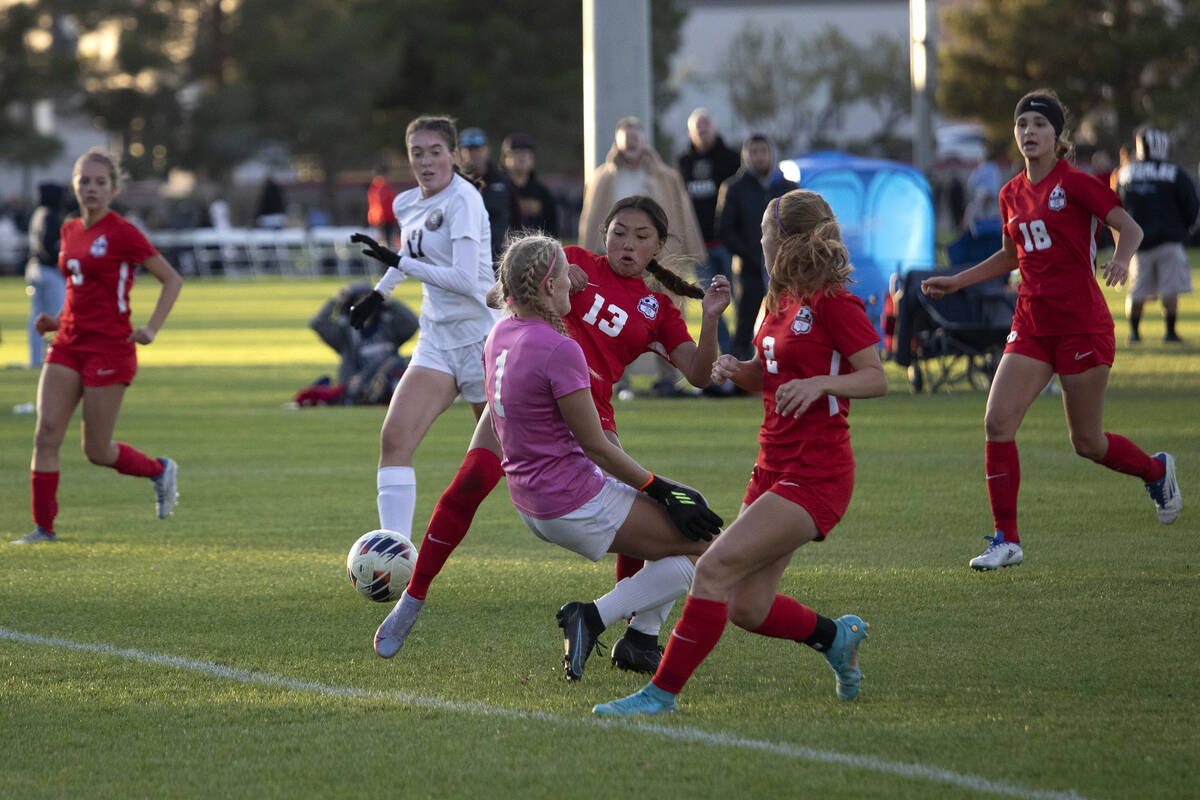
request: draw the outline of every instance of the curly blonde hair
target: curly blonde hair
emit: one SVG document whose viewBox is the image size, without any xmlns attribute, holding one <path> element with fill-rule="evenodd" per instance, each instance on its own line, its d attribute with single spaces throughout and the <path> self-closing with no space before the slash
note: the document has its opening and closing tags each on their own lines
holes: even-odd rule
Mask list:
<svg viewBox="0 0 1200 800">
<path fill-rule="evenodd" d="M 832 294 L 851 282 L 852 267 L 848 251 L 841 237 L 840 226 L 829 205 L 819 194 L 806 190 L 793 190 L 768 203 L 767 212 L 776 221 L 763 232 L 764 240 L 774 236 L 778 242 L 777 251 L 769 272 L 769 284 L 766 298 L 767 310 L 778 311 L 785 297 L 797 298 L 810 297 L 820 292 Z"/>
<path fill-rule="evenodd" d="M 503 309 L 508 315 L 514 314 L 517 306 L 531 309 L 548 322 L 560 333 L 566 335 L 566 330 L 562 319 L 546 302 L 539 289 L 552 270 L 561 270 L 564 279 L 568 265 L 560 243 L 555 238 L 535 233 L 510 237 L 498 268 L 498 280 L 488 292 L 486 301 L 490 307 Z"/>
</svg>

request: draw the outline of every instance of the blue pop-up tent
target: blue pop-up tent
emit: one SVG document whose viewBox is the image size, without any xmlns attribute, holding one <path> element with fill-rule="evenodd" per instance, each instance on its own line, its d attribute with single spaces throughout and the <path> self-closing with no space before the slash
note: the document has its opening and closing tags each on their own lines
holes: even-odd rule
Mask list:
<svg viewBox="0 0 1200 800">
<path fill-rule="evenodd" d="M 848 248 L 854 269 L 850 289 L 865 302 L 869 317 L 878 325 L 892 274 L 904 274 L 913 269 L 933 269 L 935 264 L 935 220 L 931 189 L 925 177 L 911 166 L 886 160 L 860 157 L 838 152 L 822 151 L 782 162 L 781 169 L 802 188 L 822 194 L 841 223 L 843 239 Z"/>
</svg>

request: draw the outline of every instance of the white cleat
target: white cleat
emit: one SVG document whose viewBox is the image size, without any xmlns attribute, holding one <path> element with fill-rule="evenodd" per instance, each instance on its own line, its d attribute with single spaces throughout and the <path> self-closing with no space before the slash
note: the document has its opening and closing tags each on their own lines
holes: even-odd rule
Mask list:
<svg viewBox="0 0 1200 800">
<path fill-rule="evenodd" d="M 393 609 L 377 629 L 374 639 L 374 650 L 381 658 L 390 659 L 401 649 L 423 606 L 425 600 L 419 600 L 411 596 L 405 591 Z"/>
<path fill-rule="evenodd" d="M 1174 522 L 1182 507 L 1182 499 L 1177 480 L 1175 462 L 1174 458 L 1169 453 L 1159 452 L 1152 457 L 1164 463 L 1164 476 L 1157 481 L 1145 483 L 1145 487 L 1155 504 L 1159 521 L 1164 524 L 1170 524 Z"/>
<path fill-rule="evenodd" d="M 969 561 L 969 566 L 976 571 L 991 571 L 1000 568 L 1020 565 L 1023 560 L 1023 551 L 1019 543 L 1005 541 L 1003 532 L 997 530 L 992 538 L 985 535 L 984 539 L 991 542 L 985 552 Z"/>
<path fill-rule="evenodd" d="M 171 458 L 160 458 L 158 459 L 164 466 L 164 470 L 158 477 L 153 479 L 156 495 L 156 511 L 158 518 L 163 519 L 171 514 L 178 500 L 178 490 L 177 485 L 178 465 Z"/>
</svg>

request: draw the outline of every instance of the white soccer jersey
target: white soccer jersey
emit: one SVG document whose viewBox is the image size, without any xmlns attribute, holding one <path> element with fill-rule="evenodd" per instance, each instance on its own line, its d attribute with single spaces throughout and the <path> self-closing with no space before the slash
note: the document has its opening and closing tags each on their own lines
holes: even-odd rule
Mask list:
<svg viewBox="0 0 1200 800">
<path fill-rule="evenodd" d="M 501 313 L 486 306 L 485 295 L 495 281 L 491 258 L 491 241 L 489 221 L 480 193 L 462 176 L 455 174 L 446 188 L 431 197 L 423 198 L 419 187 L 401 193 L 393 200 L 393 210 L 401 230 L 402 244 L 400 270 L 423 282 L 420 317 L 420 339 L 424 345 L 446 349 L 460 347 L 485 339 Z M 470 239 L 478 244 L 478 260 L 471 265 L 454 265 L 452 257 L 452 242 L 460 239 Z"/>
</svg>

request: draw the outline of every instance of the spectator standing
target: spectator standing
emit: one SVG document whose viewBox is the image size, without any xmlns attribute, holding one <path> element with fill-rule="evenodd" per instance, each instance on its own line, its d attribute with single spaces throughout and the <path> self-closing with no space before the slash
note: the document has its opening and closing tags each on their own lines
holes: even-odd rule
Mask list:
<svg viewBox="0 0 1200 800">
<path fill-rule="evenodd" d="M 397 246 L 399 229 L 392 207 L 396 192 L 387 179 L 385 166 L 379 165 L 367 189 L 368 204 L 367 223 L 376 230 L 376 234 L 385 245 L 393 248 Z"/>
<path fill-rule="evenodd" d="M 58 183 L 47 182 L 39 185 L 39 203 L 30 219 L 28 235 L 30 256 L 26 266 L 25 280 L 31 303 L 27 331 L 30 359 L 29 368 L 40 368 L 45 354 L 45 343 L 42 335 L 37 329 L 36 321 L 41 313 L 57 319 L 65 300 L 66 280 L 58 266 L 58 259 L 63 211 L 64 187 Z"/>
<path fill-rule="evenodd" d="M 257 226 L 264 228 L 279 230 L 286 226 L 286 207 L 282 188 L 269 174 L 264 182 L 260 195 L 256 218 Z"/>
<path fill-rule="evenodd" d="M 697 276 L 702 284 L 719 274 L 731 280 L 731 253 L 717 235 L 717 217 L 718 195 L 721 185 L 737 173 L 741 165 L 741 158 L 738 152 L 728 147 L 718 132 L 709 112 L 704 108 L 697 108 L 690 115 L 688 121 L 689 147 L 677 157 L 677 166 L 689 195 L 705 244 L 705 259 L 696 266 Z M 726 320 L 721 319 L 718 329 L 718 343 L 722 352 L 729 352 L 731 342 Z"/>
<path fill-rule="evenodd" d="M 597 168 L 586 190 L 580 222 L 579 246 L 595 253 L 605 252 L 605 219 L 609 209 L 619 200 L 636 195 L 649 196 L 665 210 L 673 237 L 664 246 L 660 260 L 668 264 L 681 257 L 699 264 L 706 251 L 695 213 L 680 174 L 669 166 L 648 146 L 641 122 L 635 117 L 625 117 L 618 121 L 612 146 L 603 164 Z M 658 377 L 654 387 L 655 394 L 673 396 L 681 393 L 676 389 L 677 371 L 662 359 L 654 359 Z M 619 396 L 628 390 L 629 374 L 628 370 L 618 386 Z"/>
<path fill-rule="evenodd" d="M 1130 328 L 1129 341 L 1135 343 L 1141 340 L 1139 329 L 1145 302 L 1156 297 L 1161 298 L 1166 327 L 1164 342 L 1177 343 L 1181 340 L 1176 331 L 1178 295 L 1192 292 L 1189 262 L 1184 249 L 1200 210 L 1196 187 L 1183 169 L 1167 160 L 1169 153 L 1169 136 L 1165 132 L 1142 126 L 1135 133 L 1135 159 L 1119 170 L 1116 190 L 1129 213 L 1144 231 L 1144 237 L 1130 264 L 1130 278 L 1125 307 Z"/>
<path fill-rule="evenodd" d="M 539 180 L 534 171 L 535 166 L 534 145 L 530 137 L 522 133 L 512 133 L 502 142 L 502 165 L 517 193 L 522 226 L 527 229 L 541 231 L 554 238 L 559 237 L 558 204 L 549 188 Z"/>
<path fill-rule="evenodd" d="M 476 183 L 482 195 L 489 220 L 491 232 L 491 252 L 493 265 L 498 263 L 510 230 L 519 229 L 522 225 L 518 193 L 508 176 L 490 158 L 490 149 L 486 135 L 481 128 L 466 128 L 460 135 L 458 157 L 459 165 L 465 176 Z"/>
<path fill-rule="evenodd" d="M 722 184 L 717 207 L 717 235 L 736 260 L 736 325 L 730 352 L 740 360 L 749 360 L 753 355 L 753 338 L 760 307 L 766 292 L 766 278 L 762 260 L 761 237 L 761 218 L 770 201 L 796 188 L 796 184 L 777 173 L 769 140 L 763 134 L 754 134 L 746 139 L 742 150 L 743 166 L 737 174 Z"/>
</svg>

